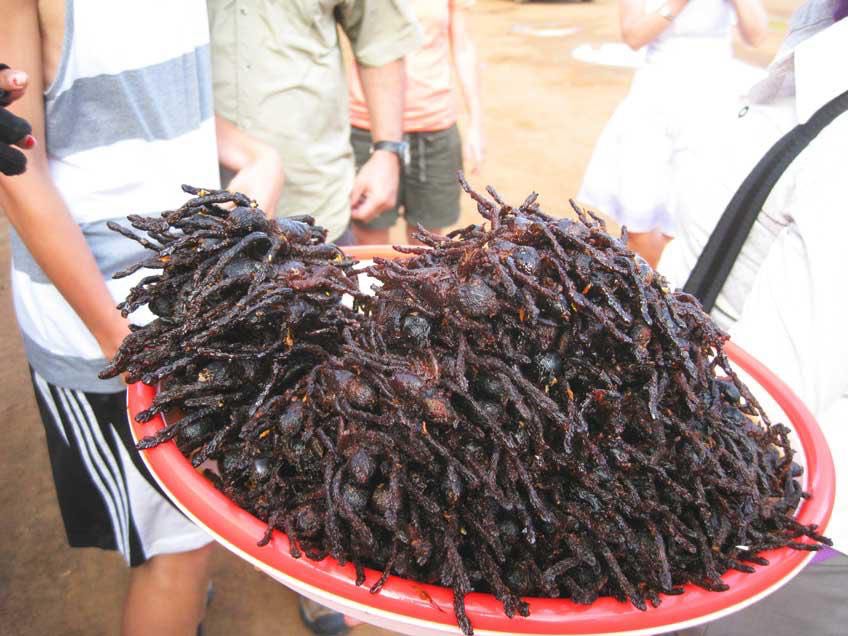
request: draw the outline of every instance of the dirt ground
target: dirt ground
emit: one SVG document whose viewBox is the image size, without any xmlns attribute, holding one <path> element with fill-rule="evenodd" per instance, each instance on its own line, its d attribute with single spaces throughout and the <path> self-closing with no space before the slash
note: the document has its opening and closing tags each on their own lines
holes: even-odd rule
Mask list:
<svg viewBox="0 0 848 636">
<path fill-rule="evenodd" d="M 550 213 L 565 215 L 569 197 L 575 194 L 596 138 L 613 110 L 626 93 L 631 70 L 590 65 L 572 59 L 571 52 L 579 44 L 617 41 L 618 33 L 616 0 L 598 0 L 586 3 L 546 2 L 520 4 L 507 0 L 478 0 L 472 18 L 483 69 L 483 89 L 488 137 L 488 159 L 481 174 L 470 177 L 475 185 L 493 184 L 508 200 L 522 200 L 532 190 L 540 191 L 543 207 Z M 117 634 L 127 572 L 119 555 L 93 550 L 68 550 L 50 476 L 43 430 L 39 421 L 11 305 L 8 269 L 8 221 L 0 217 L 0 334 L 0 385 L 0 420 L 5 421 L 0 456 L 0 635 L 40 635 L 91 636 Z M 221 549 L 213 562 L 216 596 L 206 622 L 208 636 L 237 633 L 241 636 L 297 635 L 309 633 L 299 623 L 294 594 Z M 771 17 L 771 32 L 765 44 L 756 51 L 739 46 L 739 57 L 762 66 L 774 55 L 791 13 L 801 0 L 765 0 Z M 578 30 L 570 35 L 541 37 L 539 29 L 568 31 L 572 26 Z M 363 625 L 353 632 L 357 636 L 389 633 Z M 474 211 L 464 203 L 462 223 L 472 222 Z"/>
</svg>

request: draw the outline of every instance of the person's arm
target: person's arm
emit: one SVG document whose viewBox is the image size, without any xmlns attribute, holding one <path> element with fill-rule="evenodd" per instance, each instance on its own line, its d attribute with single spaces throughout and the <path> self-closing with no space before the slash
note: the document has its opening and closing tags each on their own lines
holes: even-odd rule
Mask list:
<svg viewBox="0 0 848 636">
<path fill-rule="evenodd" d="M 364 95 L 369 111 L 373 141 L 401 141 L 403 130 L 405 67 L 403 57 L 421 43 L 421 33 L 408 5 L 394 0 L 354 0 L 340 4 L 336 16 L 339 24 L 350 41 L 358 69 Z M 351 217 L 358 220 L 369 221 L 395 205 L 400 175 L 400 159 L 394 154 L 387 151 L 376 151 L 362 167 L 356 176 L 351 194 Z"/>
<path fill-rule="evenodd" d="M 24 154 L 11 146 L 17 146 L 24 149 L 31 149 L 35 144 L 35 138 L 31 135 L 32 130 L 30 124 L 25 120 L 15 115 L 6 109 L 11 103 L 23 96 L 29 81 L 27 74 L 22 71 L 12 69 L 0 62 L 0 173 L 10 177 L 25 172 L 27 160 Z"/>
<path fill-rule="evenodd" d="M 620 26 L 621 35 L 624 42 L 634 50 L 638 50 L 652 41 L 669 27 L 675 17 L 687 6 L 688 0 L 669 0 L 659 9 L 652 11 L 646 11 L 645 0 L 619 0 Z M 669 16 L 665 17 L 660 13 L 664 7 L 669 11 Z"/>
<path fill-rule="evenodd" d="M 403 58 L 379 66 L 371 67 L 359 64 L 358 70 L 371 121 L 371 134 L 374 141 L 401 141 L 403 136 L 403 115 L 405 70 Z M 357 220 L 368 222 L 396 204 L 400 172 L 400 158 L 395 154 L 386 150 L 376 150 L 362 167 L 356 176 L 351 194 L 351 216 Z"/>
<path fill-rule="evenodd" d="M 27 172 L 17 177 L 0 177 L 0 206 L 36 261 L 95 337 L 104 355 L 110 359 L 128 331 L 127 321 L 121 317 L 78 225 L 71 216 L 66 205 L 51 179 L 43 144 L 32 150 Z M 37 138 L 44 138 L 43 72 L 42 68 L 40 28 L 36 1 L 13 0 L 5 9 L 4 35 L 0 40 L 0 58 L 13 67 L 27 72 L 30 80 L 29 89 L 12 107 L 15 112 L 29 121 Z"/>
<path fill-rule="evenodd" d="M 732 0 L 738 19 L 737 27 L 742 38 L 749 46 L 757 46 L 762 43 L 766 36 L 768 31 L 768 18 L 764 7 L 761 0 Z"/>
<path fill-rule="evenodd" d="M 485 135 L 484 135 L 478 60 L 476 48 L 472 39 L 465 8 L 457 6 L 451 2 L 450 27 L 450 39 L 454 65 L 465 102 L 469 117 L 468 127 L 466 131 L 465 157 L 470 163 L 470 172 L 477 173 L 485 157 Z"/>
<path fill-rule="evenodd" d="M 276 150 L 271 146 L 258 141 L 221 116 L 215 116 L 219 164 L 236 173 L 228 187 L 231 191 L 242 192 L 256 200 L 259 206 L 268 216 L 273 217 L 283 189 L 285 179 L 282 162 Z"/>
</svg>

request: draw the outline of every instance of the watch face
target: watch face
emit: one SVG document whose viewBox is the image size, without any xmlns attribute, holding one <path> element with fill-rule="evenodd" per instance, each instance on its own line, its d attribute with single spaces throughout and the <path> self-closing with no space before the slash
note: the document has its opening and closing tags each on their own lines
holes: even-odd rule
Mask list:
<svg viewBox="0 0 848 636">
<path fill-rule="evenodd" d="M 410 144 L 407 142 L 401 142 L 399 149 L 399 155 L 402 161 L 404 167 L 408 167 L 411 163 L 411 159 Z"/>
</svg>

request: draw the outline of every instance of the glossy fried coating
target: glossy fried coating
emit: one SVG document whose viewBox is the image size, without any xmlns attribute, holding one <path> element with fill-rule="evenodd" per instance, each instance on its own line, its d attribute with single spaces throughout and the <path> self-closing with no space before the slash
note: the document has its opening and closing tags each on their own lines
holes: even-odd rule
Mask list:
<svg viewBox="0 0 848 636">
<path fill-rule="evenodd" d="M 689 295 L 669 290 L 664 280 L 604 229 L 603 221 L 574 205 L 577 220 L 559 220 L 542 213 L 533 194 L 519 207 L 508 206 L 493 189 L 481 196 L 462 181 L 484 221 L 441 237 L 418 228 L 423 247 L 398 248 L 406 258 L 377 261 L 363 270 L 380 282 L 372 297 L 358 291 L 352 267 L 308 221 L 265 222 L 237 195 L 207 192 L 158 220 L 131 220 L 151 237 L 156 256 L 146 260 L 164 271 L 133 290 L 124 311 L 148 302 L 160 319 L 130 335 L 107 374 L 125 372 L 148 383 L 165 380 L 152 408 L 139 417 L 177 406 L 185 415 L 141 447 L 174 438 L 196 465 L 209 458 L 218 460 L 217 485 L 238 504 L 268 522 L 267 544 L 275 528 L 288 534 L 293 555 L 353 562 L 361 585 L 366 565 L 384 572 L 371 589 L 377 593 L 391 574 L 452 587 L 459 628 L 472 634 L 463 599 L 471 591 L 486 591 L 499 597 L 508 616 L 529 614 L 527 596 L 565 597 L 586 605 L 609 595 L 643 609 L 690 582 L 711 590 L 726 590 L 721 574 L 767 564 L 757 553 L 780 545 L 811 551 L 830 541 L 792 519 L 803 494 L 784 425 L 772 423 L 733 371 L 721 347 L 727 338 Z M 339 304 L 344 293 L 354 298 L 354 310 Z M 218 206 L 228 200 L 239 205 L 232 213 Z"/>
</svg>

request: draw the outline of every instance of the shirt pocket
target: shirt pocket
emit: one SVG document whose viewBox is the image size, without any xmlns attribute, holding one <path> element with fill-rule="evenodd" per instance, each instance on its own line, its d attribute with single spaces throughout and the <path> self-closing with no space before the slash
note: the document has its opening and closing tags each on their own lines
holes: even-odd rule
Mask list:
<svg viewBox="0 0 848 636">
<path fill-rule="evenodd" d="M 332 0 L 288 0 L 284 2 L 265 0 L 261 5 L 257 18 L 261 22 L 253 30 L 251 63 L 262 71 L 257 75 L 269 84 L 268 89 L 275 93 L 303 88 L 311 83 L 310 76 L 316 67 L 325 60 L 333 45 L 333 13 L 327 6 Z M 240 33 L 242 40 L 249 37 L 249 33 Z"/>
</svg>

